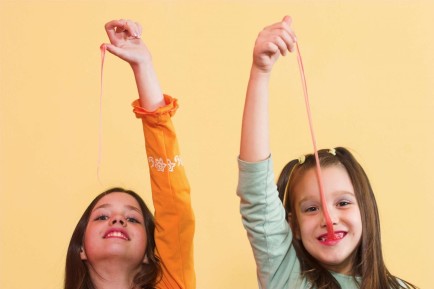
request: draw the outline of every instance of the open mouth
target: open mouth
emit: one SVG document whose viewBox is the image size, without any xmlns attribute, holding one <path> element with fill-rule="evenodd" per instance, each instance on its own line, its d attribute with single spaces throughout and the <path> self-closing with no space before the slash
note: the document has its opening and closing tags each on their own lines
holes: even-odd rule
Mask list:
<svg viewBox="0 0 434 289">
<path fill-rule="evenodd" d="M 123 232 L 115 230 L 113 230 L 108 232 L 104 235 L 104 239 L 111 238 L 118 238 L 126 240 L 130 240 L 127 234 Z"/>
<path fill-rule="evenodd" d="M 336 243 L 340 240 L 344 238 L 345 237 L 347 233 L 345 232 L 340 231 L 338 232 L 334 232 L 334 234 L 333 239 L 330 239 L 328 235 L 329 234 L 324 234 L 319 237 L 318 238 L 319 241 L 323 243 L 332 243 L 330 242 Z"/>
</svg>

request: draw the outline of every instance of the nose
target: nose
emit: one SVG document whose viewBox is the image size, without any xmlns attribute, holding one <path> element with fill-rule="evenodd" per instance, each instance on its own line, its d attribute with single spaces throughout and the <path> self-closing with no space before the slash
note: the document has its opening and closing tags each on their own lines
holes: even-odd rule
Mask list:
<svg viewBox="0 0 434 289">
<path fill-rule="evenodd" d="M 119 223 L 121 226 L 126 227 L 126 223 L 127 224 L 125 220 L 123 220 L 125 219 L 119 216 L 114 216 L 111 221 L 111 225 L 115 225 L 115 224 Z"/>
<path fill-rule="evenodd" d="M 338 220 L 337 213 L 333 212 L 333 210 L 328 209 L 328 215 L 333 226 L 337 225 L 338 224 Z M 323 209 L 321 219 L 321 224 L 320 224 L 322 228 L 327 227 L 327 218 L 326 213 Z"/>
<path fill-rule="evenodd" d="M 327 222 L 325 217 L 322 218 L 321 227 L 323 228 L 327 227 Z M 331 220 L 332 226 L 336 226 L 338 223 L 335 221 Z"/>
</svg>

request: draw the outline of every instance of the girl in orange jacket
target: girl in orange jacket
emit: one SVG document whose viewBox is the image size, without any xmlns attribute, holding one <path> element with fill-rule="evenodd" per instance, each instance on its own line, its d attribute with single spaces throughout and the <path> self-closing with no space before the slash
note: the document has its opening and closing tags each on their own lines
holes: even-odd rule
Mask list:
<svg viewBox="0 0 434 289">
<path fill-rule="evenodd" d="M 108 22 L 105 28 L 111 44 L 105 44 L 107 50 L 130 64 L 133 70 L 140 98 L 133 103 L 135 115 L 142 120 L 151 181 L 152 194 L 155 211 L 155 219 L 141 198 L 134 192 L 120 188 L 112 188 L 97 196 L 88 207 L 76 226 L 69 245 L 66 262 L 65 289 L 115 288 L 119 289 L 126 288 L 195 289 L 195 276 L 193 262 L 193 239 L 195 222 L 190 200 L 190 189 L 181 160 L 175 131 L 171 119 L 178 107 L 176 99 L 162 94 L 152 63 L 150 52 L 140 38 L 142 30 L 140 25 L 130 20 L 121 19 Z"/>
</svg>

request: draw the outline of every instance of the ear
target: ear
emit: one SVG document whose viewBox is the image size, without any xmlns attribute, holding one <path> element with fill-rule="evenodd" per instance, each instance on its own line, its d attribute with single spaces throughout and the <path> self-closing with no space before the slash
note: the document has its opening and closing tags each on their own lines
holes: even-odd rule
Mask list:
<svg viewBox="0 0 434 289">
<path fill-rule="evenodd" d="M 149 264 L 149 260 L 147 254 L 145 254 L 143 261 L 144 264 Z"/>
<path fill-rule="evenodd" d="M 83 245 L 80 249 L 80 256 L 81 260 L 87 260 L 87 256 L 83 247 Z"/>
<path fill-rule="evenodd" d="M 299 229 L 298 224 L 294 224 L 293 219 L 292 213 L 288 213 L 287 216 L 288 222 L 291 228 L 292 233 L 294 238 L 298 240 L 302 239 L 301 238 L 300 236 L 301 236 Z"/>
</svg>

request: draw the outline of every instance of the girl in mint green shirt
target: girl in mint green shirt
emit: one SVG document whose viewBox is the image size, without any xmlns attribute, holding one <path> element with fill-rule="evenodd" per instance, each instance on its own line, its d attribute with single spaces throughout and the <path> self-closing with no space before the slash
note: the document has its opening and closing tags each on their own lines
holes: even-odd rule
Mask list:
<svg viewBox="0 0 434 289">
<path fill-rule="evenodd" d="M 381 248 L 379 217 L 375 198 L 368 179 L 363 169 L 347 149 L 339 148 L 319 151 L 319 155 L 323 178 L 325 199 L 334 233 L 334 238 L 329 238 L 321 201 L 315 169 L 316 164 L 313 155 L 308 155 L 288 163 L 282 171 L 276 187 L 274 180 L 269 142 L 268 87 L 272 68 L 280 55 L 284 55 L 295 50 L 296 37 L 291 27 L 291 18 L 287 16 L 281 21 L 266 27 L 258 34 L 253 53 L 253 60 L 247 92 L 243 117 L 239 163 L 239 181 L 237 193 L 241 199 L 241 212 L 256 261 L 259 287 L 272 289 L 315 288 L 360 288 L 364 289 L 385 288 L 417 288 L 389 273 L 384 263 Z"/>
</svg>

